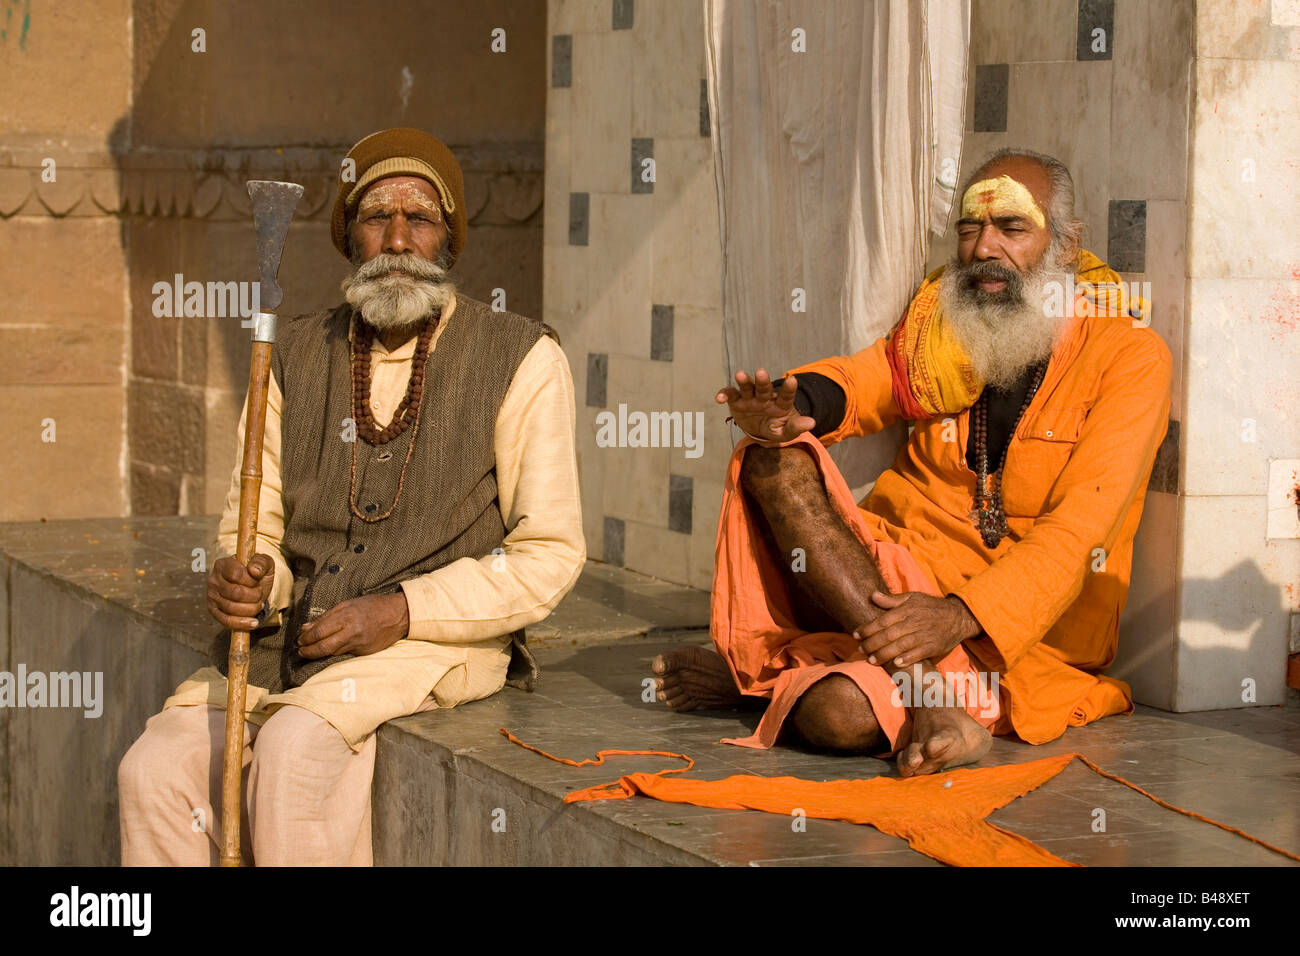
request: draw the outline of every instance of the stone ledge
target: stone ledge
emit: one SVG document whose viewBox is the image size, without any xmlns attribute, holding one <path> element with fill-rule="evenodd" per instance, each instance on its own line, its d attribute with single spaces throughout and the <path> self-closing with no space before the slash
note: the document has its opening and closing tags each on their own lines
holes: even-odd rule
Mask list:
<svg viewBox="0 0 1300 956">
<path fill-rule="evenodd" d="M 507 689 L 483 702 L 394 720 L 381 727 L 373 793 L 375 862 L 388 865 L 937 865 L 896 838 L 840 821 L 809 820 L 801 833 L 782 815 L 710 809 L 638 799 L 564 805 L 565 793 L 632 773 L 680 765 L 667 757 L 611 758 L 604 766 L 573 768 L 526 751 L 499 735 L 500 727 L 550 753 L 580 761 L 603 749 L 661 750 L 689 754 L 696 762 L 692 777 L 710 780 L 741 773 L 829 780 L 893 773 L 889 764 L 876 759 L 832 757 L 783 748 L 768 752 L 718 745 L 719 738 L 748 735 L 759 718 L 753 711 L 677 715 L 641 697 L 653 655 L 684 643 L 706 644 L 707 594 L 591 562 L 573 591 L 544 625 L 529 629 L 544 673 L 535 694 Z M 103 671 L 105 704 L 102 717 L 90 720 L 71 710 L 0 709 L 0 865 L 114 865 L 119 855 L 115 773 L 122 755 L 174 686 L 204 660 L 213 626 L 202 606 L 202 575 L 191 570 L 192 550 L 209 546 L 217 519 L 207 516 L 0 524 L 0 669 Z M 1174 716 L 1143 707 L 1131 718 L 1110 718 L 1038 748 L 999 738 L 985 764 L 1019 762 L 1076 750 L 1157 794 L 1290 849 L 1300 846 L 1300 810 L 1293 799 L 1300 770 L 1300 698 L 1283 707 Z M 1173 814 L 1075 764 L 1048 785 L 995 814 L 990 820 L 1039 842 L 1066 859 L 1092 865 L 1274 865 L 1281 858 L 1211 826 Z M 1091 833 L 1094 806 L 1108 809 L 1109 834 Z"/>
</svg>

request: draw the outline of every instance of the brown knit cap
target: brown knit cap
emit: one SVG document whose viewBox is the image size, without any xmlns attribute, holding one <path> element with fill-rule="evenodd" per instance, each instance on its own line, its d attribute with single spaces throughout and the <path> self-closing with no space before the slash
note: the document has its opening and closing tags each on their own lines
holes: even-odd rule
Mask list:
<svg viewBox="0 0 1300 956">
<path fill-rule="evenodd" d="M 361 196 L 372 182 L 388 176 L 418 176 L 430 182 L 439 196 L 450 238 L 449 248 L 451 265 L 457 260 L 466 243 L 466 219 L 462 170 L 450 149 L 442 142 L 424 131 L 413 128 L 392 128 L 368 135 L 353 146 L 346 156 L 355 161 L 355 181 L 343 179 L 341 165 L 339 186 L 331 217 L 331 234 L 334 245 L 347 258 L 351 258 L 347 228 Z"/>
</svg>

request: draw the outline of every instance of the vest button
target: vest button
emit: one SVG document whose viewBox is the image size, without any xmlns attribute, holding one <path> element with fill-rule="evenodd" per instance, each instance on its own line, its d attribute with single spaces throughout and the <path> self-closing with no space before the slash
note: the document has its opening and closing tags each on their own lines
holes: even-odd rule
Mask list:
<svg viewBox="0 0 1300 956">
<path fill-rule="evenodd" d="M 366 505 L 365 509 L 368 513 L 373 512 L 377 509 L 377 505 L 372 503 Z"/>
<path fill-rule="evenodd" d="M 354 552 L 359 554 L 364 552 L 365 548 L 364 544 L 358 544 L 353 548 Z"/>
<path fill-rule="evenodd" d="M 340 570 L 339 565 L 335 564 L 331 564 L 328 568 L 328 572 L 332 574 L 337 574 Z"/>
</svg>

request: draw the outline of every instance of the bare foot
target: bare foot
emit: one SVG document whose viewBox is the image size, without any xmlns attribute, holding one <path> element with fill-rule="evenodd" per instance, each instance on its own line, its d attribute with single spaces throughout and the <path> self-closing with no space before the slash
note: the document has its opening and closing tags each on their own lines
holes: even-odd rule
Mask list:
<svg viewBox="0 0 1300 956">
<path fill-rule="evenodd" d="M 652 663 L 657 698 L 675 711 L 690 711 L 698 708 L 717 709 L 738 706 L 742 697 L 736 686 L 727 663 L 713 649 L 691 646 L 657 656 Z"/>
<path fill-rule="evenodd" d="M 899 752 L 897 762 L 900 776 L 905 777 L 934 773 L 977 761 L 987 753 L 992 743 L 992 735 L 963 709 L 952 707 L 917 707 L 912 710 L 912 727 L 911 740 Z"/>
</svg>

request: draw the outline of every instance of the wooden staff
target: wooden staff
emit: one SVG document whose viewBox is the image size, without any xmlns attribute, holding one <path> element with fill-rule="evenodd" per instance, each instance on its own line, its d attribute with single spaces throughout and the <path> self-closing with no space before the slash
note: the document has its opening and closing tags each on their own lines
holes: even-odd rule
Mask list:
<svg viewBox="0 0 1300 956">
<path fill-rule="evenodd" d="M 236 559 L 246 569 L 256 551 L 262 472 L 262 458 L 271 361 L 276 328 L 276 312 L 283 295 L 276 279 L 285 237 L 303 186 L 291 183 L 249 181 L 248 186 L 257 234 L 259 269 L 259 309 L 253 317 L 253 341 L 247 397 L 244 444 L 240 477 L 240 498 Z M 223 757 L 220 866 L 237 867 L 240 863 L 243 757 L 247 679 L 250 655 L 250 632 L 232 630 L 229 651 L 225 744 Z"/>
</svg>

